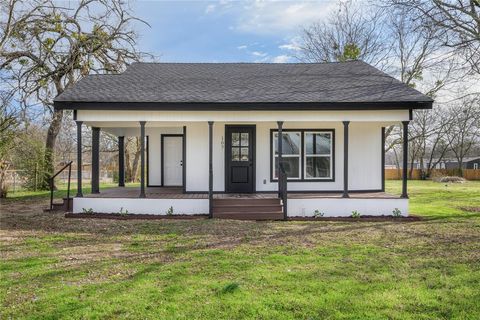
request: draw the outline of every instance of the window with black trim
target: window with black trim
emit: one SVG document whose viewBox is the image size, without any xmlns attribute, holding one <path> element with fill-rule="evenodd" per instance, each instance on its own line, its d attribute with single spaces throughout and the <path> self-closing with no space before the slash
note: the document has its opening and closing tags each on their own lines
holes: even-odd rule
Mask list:
<svg viewBox="0 0 480 320">
<path fill-rule="evenodd" d="M 289 131 L 291 132 L 282 132 L 283 139 L 282 146 L 282 155 L 284 167 L 285 170 L 289 179 L 301 179 L 301 151 L 302 147 L 301 138 L 301 132 Z M 278 132 L 274 132 L 273 135 L 274 160 L 273 158 L 274 168 L 273 176 L 276 180 L 278 176 L 278 171 L 276 170 L 278 162 L 278 152 L 277 148 L 278 144 Z"/>
<path fill-rule="evenodd" d="M 334 181 L 334 129 L 284 129 L 282 133 L 282 161 L 289 181 Z M 278 160 L 278 130 L 271 130 L 271 176 L 272 180 L 276 180 L 278 176 L 277 168 Z"/>
</svg>

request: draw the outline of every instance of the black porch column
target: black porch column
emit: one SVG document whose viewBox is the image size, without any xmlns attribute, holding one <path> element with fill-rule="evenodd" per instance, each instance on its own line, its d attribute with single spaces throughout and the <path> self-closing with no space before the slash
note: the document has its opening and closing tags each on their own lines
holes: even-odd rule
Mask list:
<svg viewBox="0 0 480 320">
<path fill-rule="evenodd" d="M 349 134 L 349 125 L 350 121 L 343 121 L 344 129 L 344 186 L 343 195 L 344 199 L 349 197 L 348 186 L 348 154 Z"/>
<path fill-rule="evenodd" d="M 92 153 L 91 176 L 91 192 L 94 193 L 98 193 L 100 192 L 99 187 L 99 150 L 100 132 L 100 128 L 94 127 L 92 127 L 92 147 L 91 151 Z"/>
<path fill-rule="evenodd" d="M 213 126 L 214 122 L 213 121 L 209 121 L 208 123 L 209 127 L 209 134 L 208 132 L 209 140 L 209 187 L 208 191 L 209 199 L 209 218 L 213 218 L 213 164 Z"/>
<path fill-rule="evenodd" d="M 140 188 L 140 193 L 139 197 L 141 198 L 145 198 L 146 197 L 145 190 L 145 127 L 146 121 L 140 121 L 140 132 L 141 152 L 141 167 Z"/>
<path fill-rule="evenodd" d="M 77 127 L 77 193 L 76 197 L 83 197 L 82 188 L 82 126 L 83 122 L 81 121 L 76 121 Z"/>
<path fill-rule="evenodd" d="M 407 187 L 408 164 L 408 129 L 409 121 L 402 121 L 403 127 L 403 158 L 402 171 L 403 171 L 402 178 L 402 191 L 401 198 L 408 198 Z"/>
<path fill-rule="evenodd" d="M 125 185 L 125 159 L 124 140 L 124 136 L 119 136 L 118 139 L 118 144 L 119 156 L 118 161 L 119 159 L 119 165 L 118 170 L 119 168 L 118 177 L 118 183 L 119 187 L 124 187 Z"/>
<path fill-rule="evenodd" d="M 278 157 L 278 162 L 276 166 L 276 169 L 278 181 L 278 196 L 280 197 L 282 196 L 281 191 L 281 181 L 280 176 L 281 174 L 280 165 L 282 161 L 283 149 L 283 143 L 282 145 L 283 138 L 283 134 L 282 130 L 283 126 L 283 121 L 277 121 L 278 131 L 277 147 Z"/>
</svg>

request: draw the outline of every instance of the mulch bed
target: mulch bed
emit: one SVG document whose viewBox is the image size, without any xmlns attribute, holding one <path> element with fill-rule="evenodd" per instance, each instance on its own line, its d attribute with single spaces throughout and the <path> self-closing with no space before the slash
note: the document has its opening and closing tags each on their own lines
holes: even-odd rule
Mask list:
<svg viewBox="0 0 480 320">
<path fill-rule="evenodd" d="M 112 214 L 104 213 L 66 213 L 65 218 L 98 219 L 130 220 L 136 219 L 143 220 L 179 219 L 204 219 L 208 218 L 208 215 L 201 214 L 193 215 L 163 215 L 141 214 L 126 214 L 110 213 Z M 384 221 L 405 222 L 410 222 L 424 220 L 420 217 L 416 216 L 401 217 L 385 216 L 370 216 L 366 215 L 359 218 L 345 217 L 321 217 L 317 218 L 313 217 L 289 217 L 287 221 L 334 221 L 357 222 L 380 222 Z"/>
<path fill-rule="evenodd" d="M 163 215 L 141 214 L 126 214 L 110 213 L 112 214 L 104 213 L 87 213 L 89 214 L 81 213 L 66 213 L 65 216 L 67 218 L 80 218 L 85 219 L 83 218 L 104 219 L 127 220 L 139 219 L 144 220 L 174 219 L 203 219 L 208 218 L 208 215 L 200 215 L 202 214 L 194 215 Z"/>
</svg>

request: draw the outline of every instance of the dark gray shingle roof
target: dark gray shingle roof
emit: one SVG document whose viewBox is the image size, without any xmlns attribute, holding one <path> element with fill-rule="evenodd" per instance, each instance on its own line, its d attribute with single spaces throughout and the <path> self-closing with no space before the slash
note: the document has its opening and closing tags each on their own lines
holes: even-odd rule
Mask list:
<svg viewBox="0 0 480 320">
<path fill-rule="evenodd" d="M 237 63 L 133 63 L 124 73 L 116 75 L 90 75 L 57 97 L 55 102 L 144 102 L 167 103 L 276 103 L 359 102 L 432 102 L 430 98 L 360 60 L 342 63 L 319 63 L 305 64 L 301 63 L 281 64 Z"/>
</svg>

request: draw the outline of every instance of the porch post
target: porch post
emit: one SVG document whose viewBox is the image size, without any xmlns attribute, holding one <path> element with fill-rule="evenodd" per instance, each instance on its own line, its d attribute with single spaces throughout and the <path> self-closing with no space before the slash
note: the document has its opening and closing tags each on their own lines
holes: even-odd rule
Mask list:
<svg viewBox="0 0 480 320">
<path fill-rule="evenodd" d="M 282 196 L 281 192 L 282 186 L 281 188 L 280 169 L 280 165 L 282 161 L 283 149 L 283 145 L 282 143 L 283 139 L 282 134 L 283 134 L 282 130 L 283 126 L 283 121 L 277 121 L 278 131 L 277 147 L 278 157 L 278 162 L 276 166 L 276 169 L 278 181 L 278 196 L 280 197 Z"/>
<path fill-rule="evenodd" d="M 209 121 L 208 123 L 209 127 L 209 134 L 208 132 L 209 140 L 209 187 L 208 191 L 209 201 L 209 218 L 213 218 L 213 164 L 213 126 L 214 122 L 213 121 Z"/>
<path fill-rule="evenodd" d="M 407 187 L 408 164 L 408 129 L 409 121 L 402 121 L 403 127 L 403 159 L 402 172 L 403 170 L 402 179 L 402 191 L 401 198 L 408 198 Z"/>
<path fill-rule="evenodd" d="M 343 197 L 345 198 L 349 198 L 348 185 L 348 153 L 349 133 L 349 125 L 350 121 L 343 121 L 344 129 L 344 184 Z"/>
<path fill-rule="evenodd" d="M 76 121 L 77 127 L 77 193 L 76 197 L 83 197 L 82 188 L 82 126 L 83 122 L 81 121 Z"/>
<path fill-rule="evenodd" d="M 94 193 L 99 193 L 99 157 L 99 150 L 100 132 L 100 128 L 96 127 L 92 127 L 92 147 L 91 151 L 92 155 L 91 174 L 91 192 Z"/>
<path fill-rule="evenodd" d="M 118 144 L 119 156 L 118 161 L 119 159 L 119 165 L 118 170 L 119 168 L 118 177 L 118 183 L 119 187 L 124 187 L 125 185 L 125 159 L 124 140 L 124 136 L 119 136 L 118 139 Z"/>
<path fill-rule="evenodd" d="M 385 192 L 385 127 L 382 127 L 381 130 L 381 188 L 382 192 Z"/>
<path fill-rule="evenodd" d="M 183 130 L 182 149 L 182 179 L 183 193 L 186 193 L 186 133 L 187 127 L 185 126 L 183 126 Z"/>
<path fill-rule="evenodd" d="M 140 154 L 141 162 L 141 167 L 140 188 L 140 193 L 139 197 L 141 198 L 145 198 L 146 197 L 145 192 L 145 127 L 146 121 L 140 121 L 140 129 L 141 155 Z"/>
</svg>

